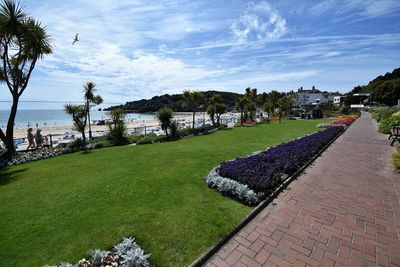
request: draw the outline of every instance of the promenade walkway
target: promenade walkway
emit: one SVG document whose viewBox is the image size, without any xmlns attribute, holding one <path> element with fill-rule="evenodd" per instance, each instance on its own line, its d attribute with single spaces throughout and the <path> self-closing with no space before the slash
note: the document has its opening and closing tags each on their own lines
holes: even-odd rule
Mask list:
<svg viewBox="0 0 400 267">
<path fill-rule="evenodd" d="M 226 244 L 205 266 L 336 266 L 400 266 L 400 175 L 393 171 L 389 159 L 394 150 L 384 136 L 376 132 L 376 123 L 365 113 L 318 158 L 312 166 L 306 169 L 306 173 L 299 177 L 283 192 L 252 221 Z"/>
</svg>

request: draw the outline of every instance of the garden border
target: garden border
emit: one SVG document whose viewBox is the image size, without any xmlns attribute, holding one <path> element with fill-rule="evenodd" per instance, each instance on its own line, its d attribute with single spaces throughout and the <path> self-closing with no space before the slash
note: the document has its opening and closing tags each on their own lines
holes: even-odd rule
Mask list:
<svg viewBox="0 0 400 267">
<path fill-rule="evenodd" d="M 200 267 L 207 263 L 210 258 L 218 251 L 232 238 L 250 222 L 254 218 L 267 206 L 294 180 L 323 153 L 326 149 L 342 135 L 352 124 L 352 123 L 346 127 L 334 138 L 330 141 L 318 152 L 306 163 L 301 167 L 293 174 L 283 181 L 281 185 L 277 188 L 270 194 L 251 211 L 237 226 L 224 237 L 217 242 L 217 243 L 188 266 L 193 267 Z"/>
</svg>

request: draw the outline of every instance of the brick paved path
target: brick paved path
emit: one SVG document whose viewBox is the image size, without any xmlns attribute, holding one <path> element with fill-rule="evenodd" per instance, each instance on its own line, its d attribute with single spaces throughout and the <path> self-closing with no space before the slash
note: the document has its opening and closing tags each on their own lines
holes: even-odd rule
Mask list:
<svg viewBox="0 0 400 267">
<path fill-rule="evenodd" d="M 206 266 L 374 266 L 400 266 L 400 175 L 393 172 L 389 159 L 394 150 L 384 136 L 376 132 L 376 124 L 367 113 L 362 115 L 344 134 L 317 159 L 313 166 L 309 168 L 283 192 L 275 200 L 276 205 L 269 205 L 251 222 L 233 238 L 208 262 Z"/>
</svg>

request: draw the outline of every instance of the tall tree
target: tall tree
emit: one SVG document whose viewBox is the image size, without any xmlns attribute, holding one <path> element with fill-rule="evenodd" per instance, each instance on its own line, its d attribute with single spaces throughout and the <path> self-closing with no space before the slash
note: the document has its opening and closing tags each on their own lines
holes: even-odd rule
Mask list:
<svg viewBox="0 0 400 267">
<path fill-rule="evenodd" d="M 90 141 L 92 139 L 92 135 L 90 119 L 90 108 L 93 106 L 101 104 L 103 101 L 102 97 L 99 95 L 96 96 L 95 93 L 97 90 L 95 87 L 95 83 L 91 82 L 86 82 L 83 87 L 85 104 L 87 111 L 87 116 L 89 132 L 89 137 Z"/>
<path fill-rule="evenodd" d="M 125 144 L 127 143 L 126 132 L 126 128 L 124 120 L 125 115 L 125 111 L 122 109 L 114 109 L 110 111 L 109 111 L 107 115 L 108 115 L 111 121 L 107 123 L 109 129 L 108 138 L 116 145 L 120 145 Z"/>
<path fill-rule="evenodd" d="M 207 112 L 209 115 L 212 121 L 212 124 L 215 126 L 220 124 L 220 118 L 221 114 L 225 113 L 225 106 L 222 102 L 221 97 L 219 94 L 214 94 L 210 99 L 209 104 L 207 108 Z M 217 122 L 216 120 L 217 118 Z"/>
<path fill-rule="evenodd" d="M 198 91 L 194 91 L 186 90 L 183 93 L 184 103 L 189 106 L 191 110 L 193 115 L 192 127 L 194 130 L 195 126 L 195 114 L 197 109 L 206 102 L 206 100 L 204 94 Z"/>
<path fill-rule="evenodd" d="M 64 107 L 64 111 L 69 115 L 72 117 L 74 124 L 74 128 L 81 133 L 83 142 L 86 144 L 86 137 L 85 132 L 87 121 L 87 109 L 85 105 L 66 104 Z"/>
<path fill-rule="evenodd" d="M 168 136 L 168 129 L 171 127 L 173 115 L 173 110 L 168 107 L 164 107 L 160 109 L 156 115 L 161 125 L 161 129 L 165 131 L 167 138 Z"/>
<path fill-rule="evenodd" d="M 282 99 L 282 94 L 277 91 L 273 90 L 267 95 L 266 103 L 265 101 L 264 105 L 264 109 L 268 112 L 268 116 L 270 116 L 270 114 L 275 114 L 276 109 L 280 106 L 279 105 L 278 102 L 281 97 Z"/>
<path fill-rule="evenodd" d="M 44 56 L 52 53 L 50 38 L 46 31 L 45 27 L 38 21 L 29 16 L 20 5 L 11 0 L 4 0 L 0 7 L 0 67 L 0 81 L 6 84 L 12 96 L 12 104 L 5 132 L 0 128 L 0 138 L 5 145 L 9 156 L 15 155 L 15 149 L 13 141 L 14 129 L 14 123 L 18 108 L 19 99 L 27 87 L 33 70 L 38 60 L 42 59 Z"/>
<path fill-rule="evenodd" d="M 244 97 L 240 97 L 236 102 L 236 108 L 239 110 L 240 114 L 241 125 L 243 125 L 245 118 L 244 114 L 246 107 L 247 106 L 249 102 L 248 98 L 243 96 Z"/>
<path fill-rule="evenodd" d="M 280 115 L 284 116 L 290 114 L 290 112 L 294 105 L 294 99 L 292 95 L 288 94 L 279 99 L 278 102 L 279 111 Z"/>
<path fill-rule="evenodd" d="M 216 126 L 216 120 L 215 122 L 216 115 L 216 111 L 215 104 L 210 103 L 206 110 L 208 115 L 209 115 L 212 122 L 213 126 Z"/>
<path fill-rule="evenodd" d="M 222 103 L 216 103 L 215 106 L 215 113 L 218 127 L 219 125 L 220 127 L 221 119 L 221 115 L 225 113 L 226 111 L 226 106 Z"/>
</svg>

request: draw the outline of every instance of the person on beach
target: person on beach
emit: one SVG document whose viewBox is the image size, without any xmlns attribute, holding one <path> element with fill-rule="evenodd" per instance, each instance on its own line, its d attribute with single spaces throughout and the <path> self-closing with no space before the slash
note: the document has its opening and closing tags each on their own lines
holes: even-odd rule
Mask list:
<svg viewBox="0 0 400 267">
<path fill-rule="evenodd" d="M 33 129 L 31 128 L 30 127 L 27 131 L 28 146 L 27 149 L 33 148 L 32 149 L 36 148 L 35 147 L 34 138 L 33 132 L 32 134 Z"/>
<path fill-rule="evenodd" d="M 42 135 L 41 134 L 41 130 L 39 129 L 37 129 L 37 131 L 35 135 L 34 136 L 36 144 L 36 147 L 41 148 L 43 146 L 43 142 L 44 140 Z"/>
</svg>

